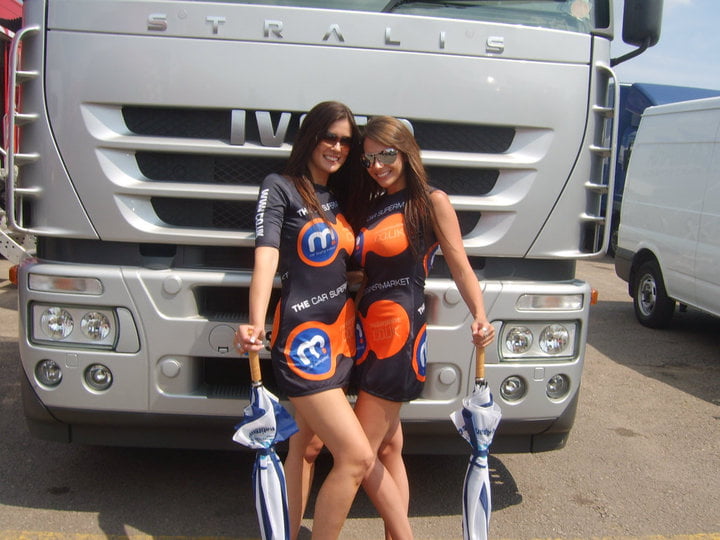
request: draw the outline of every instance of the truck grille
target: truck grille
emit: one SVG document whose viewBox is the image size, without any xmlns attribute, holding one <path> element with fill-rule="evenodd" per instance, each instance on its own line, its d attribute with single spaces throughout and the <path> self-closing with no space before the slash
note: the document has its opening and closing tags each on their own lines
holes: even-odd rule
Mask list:
<svg viewBox="0 0 720 540">
<path fill-rule="evenodd" d="M 286 160 L 286 154 L 276 157 L 203 153 L 174 152 L 138 149 L 134 154 L 139 170 L 147 181 L 163 183 L 252 186 L 258 186 L 268 173 L 281 171 Z M 128 106 L 123 106 L 122 116 L 129 130 L 135 135 L 153 137 L 183 138 L 228 141 L 230 136 L 232 111 Z M 150 198 L 152 207 L 161 221 L 171 227 L 250 231 L 254 228 L 255 202 L 246 200 L 222 200 L 213 198 L 156 196 Z M 423 150 L 462 153 L 501 154 L 509 149 L 515 133 L 513 128 L 438 123 L 412 120 L 416 138 Z M 429 166 L 428 171 L 432 185 L 445 191 L 450 195 L 481 196 L 491 192 L 499 176 L 499 169 Z M 480 218 L 479 211 L 462 211 L 458 212 L 463 236 L 470 233 Z M 248 121 L 244 134 L 246 141 L 257 141 L 260 137 L 257 126 Z M 300 114 L 293 114 L 285 139 L 292 140 L 297 132 Z M 280 113 L 270 113 L 274 121 L 278 121 Z M 248 117 L 253 117 L 254 111 L 246 111 Z"/>
</svg>

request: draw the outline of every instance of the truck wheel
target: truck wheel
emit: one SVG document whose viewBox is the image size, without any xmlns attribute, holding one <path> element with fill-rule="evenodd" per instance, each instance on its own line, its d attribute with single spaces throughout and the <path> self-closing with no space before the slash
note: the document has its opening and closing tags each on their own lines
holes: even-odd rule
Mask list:
<svg viewBox="0 0 720 540">
<path fill-rule="evenodd" d="M 664 328 L 668 326 L 672 318 L 675 307 L 675 301 L 667 296 L 661 272 L 655 261 L 648 261 L 641 264 L 636 274 L 634 289 L 634 309 L 637 320 L 645 326 L 652 328 Z"/>
</svg>

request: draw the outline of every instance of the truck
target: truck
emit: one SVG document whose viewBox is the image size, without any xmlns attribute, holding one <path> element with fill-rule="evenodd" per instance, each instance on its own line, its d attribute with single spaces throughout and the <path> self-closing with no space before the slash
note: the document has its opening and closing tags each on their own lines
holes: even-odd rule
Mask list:
<svg viewBox="0 0 720 540">
<path fill-rule="evenodd" d="M 636 133 L 643 113 L 648 107 L 690 100 L 719 96 L 720 90 L 662 84 L 636 82 L 634 83 L 620 83 L 619 99 L 617 151 L 615 168 L 610 237 L 607 251 L 609 255 L 614 255 L 617 248 L 617 239 L 625 181 Z"/>
<path fill-rule="evenodd" d="M 634 155 L 628 170 L 615 259 L 616 274 L 627 283 L 637 321 L 650 328 L 666 328 L 672 321 L 676 305 L 680 304 L 682 312 L 689 306 L 720 317 L 720 279 L 717 272 L 717 262 L 720 257 L 720 181 L 717 172 L 720 161 L 720 96 L 648 107 L 644 112 L 636 135 Z"/>
<path fill-rule="evenodd" d="M 30 433 L 43 439 L 89 444 L 233 449 L 231 435 L 250 394 L 248 363 L 231 346 L 236 326 L 247 319 L 248 289 L 253 265 L 254 217 L 259 184 L 267 173 L 281 170 L 303 116 L 316 102 L 333 99 L 349 104 L 361 126 L 371 115 L 391 115 L 407 121 L 419 142 L 432 184 L 448 193 L 459 217 L 465 248 L 483 288 L 487 313 L 499 337 L 486 354 L 486 377 L 504 416 L 492 446 L 496 452 L 540 452 L 564 447 L 575 419 L 583 369 L 592 288 L 575 276 L 576 260 L 603 255 L 609 231 L 607 198 L 612 191 L 618 81 L 612 66 L 644 51 L 659 40 L 662 1 L 629 0 L 623 16 L 623 39 L 637 48 L 621 58 L 610 58 L 614 8 L 612 0 L 512 1 L 265 0 L 209 1 L 161 0 L 28 0 L 11 47 L 5 133 L 6 209 L 9 229 L 36 238 L 36 249 L 18 266 L 19 338 L 23 408 Z M 422 396 L 401 409 L 407 452 L 467 452 L 448 417 L 474 387 L 474 352 L 469 337 L 469 314 L 439 253 L 426 284 L 428 327 L 426 382 Z M 263 365 L 264 385 L 278 393 L 270 366 Z"/>
</svg>

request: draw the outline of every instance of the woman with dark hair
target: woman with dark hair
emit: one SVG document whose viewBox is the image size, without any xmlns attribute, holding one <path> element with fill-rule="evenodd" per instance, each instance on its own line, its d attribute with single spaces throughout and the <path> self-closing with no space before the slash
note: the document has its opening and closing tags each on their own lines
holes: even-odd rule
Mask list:
<svg viewBox="0 0 720 540">
<path fill-rule="evenodd" d="M 239 351 L 260 350 L 265 333 L 265 322 L 275 274 L 279 272 L 282 285 L 280 301 L 276 307 L 270 346 L 273 369 L 281 391 L 288 396 L 294 408 L 299 431 L 291 437 L 285 465 L 292 538 L 297 537 L 312 476 L 313 459 L 324 443 L 333 456 L 333 465 L 317 496 L 313 526 L 313 538 L 337 538 L 361 482 L 369 478 L 373 487 L 368 494 L 383 508 L 383 520 L 398 538 L 409 537 L 409 522 L 393 482 L 376 456 L 344 393 L 349 381 L 355 351 L 354 332 L 354 304 L 348 293 L 346 265 L 354 247 L 353 231 L 343 215 L 338 197 L 346 199 L 350 182 L 346 163 L 358 159 L 359 133 L 350 108 L 338 102 L 323 102 L 313 107 L 301 124 L 283 175 L 271 174 L 263 181 L 259 194 L 256 217 L 255 260 L 249 295 L 249 324 L 239 326 L 234 344 Z"/>
<path fill-rule="evenodd" d="M 365 281 L 357 299 L 357 349 L 354 379 L 358 389 L 355 411 L 374 451 L 380 458 L 398 486 L 407 513 L 409 490 L 402 456 L 402 434 L 399 414 L 402 403 L 418 398 L 424 386 L 426 365 L 426 313 L 424 299 L 425 281 L 432 265 L 434 254 L 439 247 L 472 318 L 470 326 L 472 343 L 484 348 L 494 339 L 494 329 L 487 319 L 480 285 L 465 253 L 457 216 L 446 193 L 430 187 L 418 144 L 407 126 L 396 118 L 380 116 L 371 118 L 365 129 L 361 162 L 367 172 L 360 181 L 349 215 L 358 232 L 354 256 L 365 272 Z"/>
</svg>

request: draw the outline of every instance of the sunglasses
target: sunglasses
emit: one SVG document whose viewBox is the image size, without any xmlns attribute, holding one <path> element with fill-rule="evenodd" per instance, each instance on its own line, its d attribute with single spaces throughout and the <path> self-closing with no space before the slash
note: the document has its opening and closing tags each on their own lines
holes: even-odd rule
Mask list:
<svg viewBox="0 0 720 540">
<path fill-rule="evenodd" d="M 388 148 L 376 153 L 364 153 L 361 158 L 361 163 L 365 168 L 369 168 L 377 161 L 384 165 L 389 165 L 395 162 L 397 158 L 398 152 L 395 148 Z"/>
<path fill-rule="evenodd" d="M 328 146 L 333 147 L 339 143 L 341 147 L 350 148 L 352 145 L 353 141 L 352 137 L 342 137 L 333 133 L 328 132 L 319 137 L 319 141 L 321 141 L 328 145 Z"/>
</svg>

